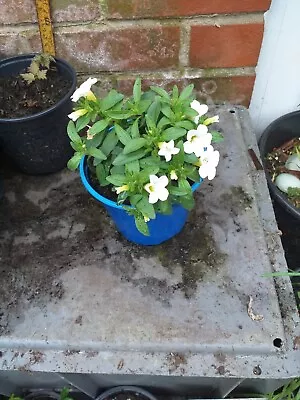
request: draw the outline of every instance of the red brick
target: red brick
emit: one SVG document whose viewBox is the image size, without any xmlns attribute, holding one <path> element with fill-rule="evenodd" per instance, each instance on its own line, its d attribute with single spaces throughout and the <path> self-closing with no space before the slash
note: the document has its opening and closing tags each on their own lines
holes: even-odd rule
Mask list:
<svg viewBox="0 0 300 400">
<path fill-rule="evenodd" d="M 51 0 L 51 14 L 54 22 L 63 22 L 88 21 L 96 19 L 100 16 L 99 9 L 99 0 Z M 31 23 L 37 21 L 35 2 L 34 0 L 0 0 L 0 7 L 1 11 L 0 16 L 0 24 L 8 25 L 10 24 Z"/>
<path fill-rule="evenodd" d="M 37 29 L 33 31 L 18 33 L 4 33 L 0 34 L 0 53 L 1 57 L 8 57 L 26 53 L 39 52 L 41 51 L 41 43 L 39 34 Z"/>
<path fill-rule="evenodd" d="M 252 94 L 255 78 L 255 76 L 234 76 L 230 77 L 203 78 L 191 79 L 183 78 L 178 80 L 169 78 L 164 79 L 160 78 L 146 78 L 142 80 L 142 84 L 144 91 L 152 85 L 160 86 L 170 91 L 175 83 L 181 90 L 186 86 L 192 82 L 195 86 L 195 90 L 198 99 L 202 102 L 210 104 L 222 104 L 226 103 L 231 104 L 248 106 L 250 102 Z M 122 93 L 129 95 L 131 94 L 134 82 L 134 78 L 126 78 L 120 77 L 114 84 L 115 88 Z"/>
<path fill-rule="evenodd" d="M 207 68 L 256 66 L 261 46 L 263 34 L 263 24 L 257 23 L 252 24 L 224 25 L 220 27 L 213 26 L 192 26 L 191 30 L 190 45 L 190 64 L 192 67 Z"/>
<path fill-rule="evenodd" d="M 63 57 L 74 65 L 77 70 L 82 72 L 103 71 L 150 70 L 169 68 L 178 66 L 180 32 L 178 27 L 156 27 L 141 29 L 130 28 L 119 30 L 102 31 L 91 29 L 85 29 L 69 32 L 61 32 L 57 34 L 55 38 L 57 51 L 57 55 Z"/>
<path fill-rule="evenodd" d="M 11 24 L 24 23 L 28 23 L 36 21 L 36 16 L 35 5 L 34 0 L 0 0 L 0 11 L 1 9 L 0 18 L 0 24 Z"/>
<path fill-rule="evenodd" d="M 211 103 L 220 104 L 227 103 L 239 105 L 249 106 L 253 90 L 255 80 L 255 76 L 233 76 L 231 77 L 200 78 L 192 80 L 195 86 L 195 89 L 198 95 L 197 97 L 204 102 L 211 104 Z"/>
<path fill-rule="evenodd" d="M 65 22 L 86 21 L 91 21 L 98 18 L 100 16 L 99 1 L 97 0 L 51 0 L 52 17 L 53 21 L 58 22 Z"/>
<path fill-rule="evenodd" d="M 135 18 L 160 17 L 183 16 L 188 16 L 212 14 L 255 12 L 259 12 L 267 10 L 270 6 L 271 0 L 191 0 L 187 1 L 179 0 L 107 0 L 108 11 L 109 17 L 118 19 L 122 18 L 126 19 Z"/>
</svg>

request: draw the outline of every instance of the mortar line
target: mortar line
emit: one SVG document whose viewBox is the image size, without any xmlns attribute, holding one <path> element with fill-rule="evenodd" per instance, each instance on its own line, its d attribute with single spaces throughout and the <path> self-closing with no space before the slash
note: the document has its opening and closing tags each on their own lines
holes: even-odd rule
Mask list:
<svg viewBox="0 0 300 400">
<path fill-rule="evenodd" d="M 190 38 L 190 34 L 191 28 L 190 26 L 185 24 L 186 23 L 182 23 L 180 29 L 180 38 L 179 59 L 179 66 L 182 67 L 187 67 L 189 64 L 189 58 Z"/>
<path fill-rule="evenodd" d="M 142 75 L 144 79 L 178 79 L 185 78 L 189 79 L 206 78 L 219 78 L 223 77 L 228 78 L 238 76 L 255 76 L 255 67 L 241 67 L 239 68 L 216 68 L 208 69 L 184 68 L 179 71 L 178 70 L 150 71 L 139 70 L 125 71 L 104 71 L 91 73 L 83 71 L 78 71 L 78 76 L 82 76 L 93 75 L 100 77 L 106 78 L 123 79 L 135 79 L 137 75 Z"/>
<path fill-rule="evenodd" d="M 200 26 L 219 26 L 241 24 L 264 23 L 263 13 L 251 13 L 247 14 L 233 14 L 223 15 L 219 14 L 210 16 L 202 16 L 183 18 L 169 18 L 162 20 L 155 18 L 150 19 L 120 20 L 113 20 L 102 18 L 100 18 L 95 21 L 81 21 L 59 22 L 53 22 L 53 28 L 58 29 L 74 27 L 75 29 L 79 27 L 87 27 L 91 26 L 96 28 L 100 27 L 104 30 L 114 29 L 139 28 L 163 27 L 174 26 L 179 26 L 184 20 L 185 26 L 199 25 Z M 18 30 L 28 30 L 36 28 L 38 23 L 30 23 L 26 22 L 26 23 L 6 25 L 2 26 L 0 32 L 8 32 Z"/>
</svg>

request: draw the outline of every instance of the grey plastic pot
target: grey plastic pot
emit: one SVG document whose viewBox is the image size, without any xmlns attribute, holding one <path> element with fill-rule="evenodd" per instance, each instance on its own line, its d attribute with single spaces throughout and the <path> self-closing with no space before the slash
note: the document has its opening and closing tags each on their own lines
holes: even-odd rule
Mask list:
<svg viewBox="0 0 300 400">
<path fill-rule="evenodd" d="M 157 400 L 157 398 L 147 391 L 141 388 L 134 386 L 118 386 L 113 388 L 112 388 L 104 392 L 97 397 L 96 400 L 106 400 L 109 398 L 116 396 L 120 394 L 128 394 L 132 393 L 136 396 L 140 396 L 146 400 L 146 399 L 151 400 Z"/>
<path fill-rule="evenodd" d="M 300 136 L 300 111 L 296 111 L 285 115 L 272 122 L 264 131 L 259 142 L 259 146 L 262 159 L 265 168 L 268 184 L 272 197 L 286 210 L 297 219 L 300 221 L 300 209 L 295 207 L 288 199 L 286 195 L 278 189 L 276 185 L 273 182 L 270 175 L 266 169 L 266 156 L 275 148 L 292 139 Z"/>
</svg>

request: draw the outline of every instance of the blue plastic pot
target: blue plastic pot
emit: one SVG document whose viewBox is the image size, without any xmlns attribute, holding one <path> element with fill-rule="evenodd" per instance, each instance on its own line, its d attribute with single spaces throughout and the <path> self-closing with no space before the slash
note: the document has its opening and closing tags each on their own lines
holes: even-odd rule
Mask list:
<svg viewBox="0 0 300 400">
<path fill-rule="evenodd" d="M 87 168 L 86 157 L 82 157 L 80 164 L 80 177 L 87 191 L 96 199 L 102 203 L 113 220 L 119 232 L 128 240 L 137 244 L 146 245 L 157 245 L 170 239 L 181 231 L 187 219 L 189 211 L 179 205 L 173 205 L 173 213 L 170 215 L 156 214 L 156 219 L 148 221 L 150 236 L 146 236 L 138 231 L 135 225 L 134 217 L 127 214 L 123 207 L 119 205 L 115 202 L 104 197 L 100 194 L 90 185 L 89 181 L 88 166 Z M 202 181 L 201 182 L 193 184 L 192 188 L 193 192 L 199 187 Z"/>
</svg>

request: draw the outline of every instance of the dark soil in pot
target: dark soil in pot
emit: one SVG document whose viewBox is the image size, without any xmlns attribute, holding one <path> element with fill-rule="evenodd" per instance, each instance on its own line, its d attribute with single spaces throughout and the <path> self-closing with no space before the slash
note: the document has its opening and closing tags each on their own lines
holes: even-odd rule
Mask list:
<svg viewBox="0 0 300 400">
<path fill-rule="evenodd" d="M 18 118 L 34 114 L 46 110 L 56 104 L 60 100 L 61 100 L 71 87 L 72 81 L 69 79 L 58 74 L 55 66 L 50 70 L 48 71 L 46 80 L 37 80 L 28 85 L 20 76 L 8 77 L 0 77 L 0 118 Z"/>
</svg>

